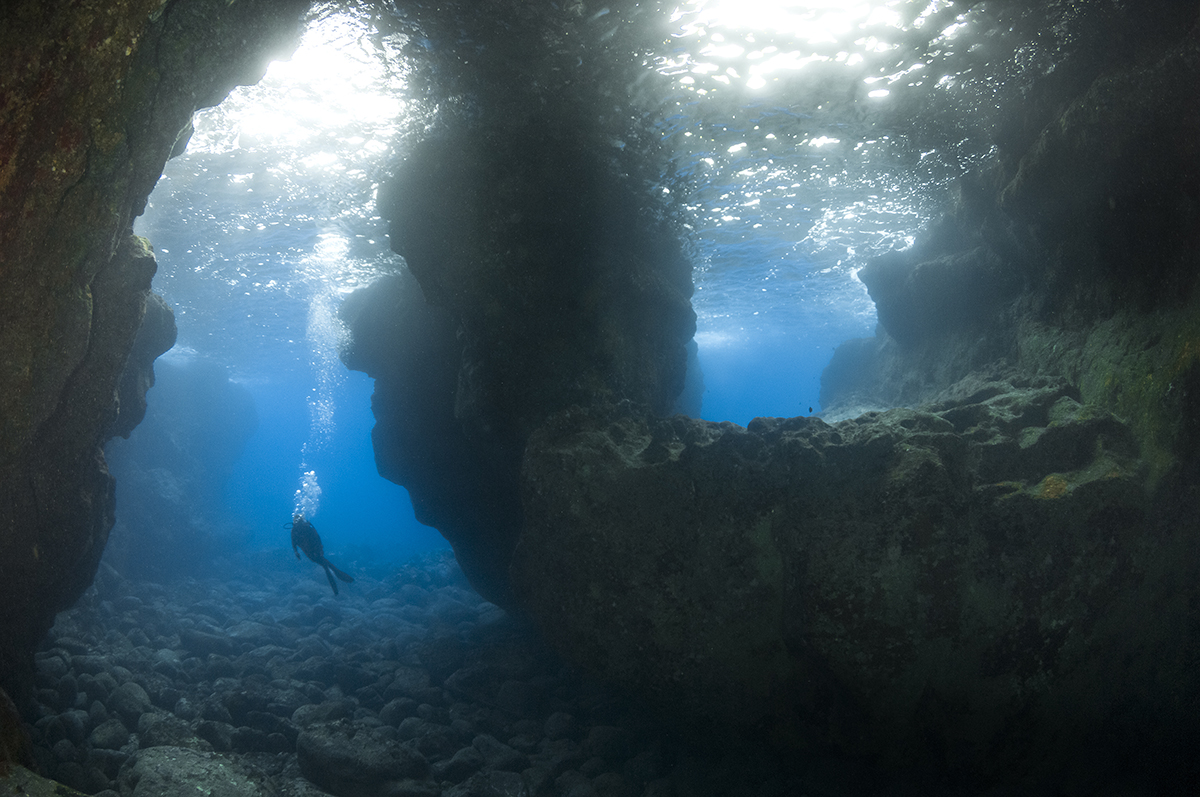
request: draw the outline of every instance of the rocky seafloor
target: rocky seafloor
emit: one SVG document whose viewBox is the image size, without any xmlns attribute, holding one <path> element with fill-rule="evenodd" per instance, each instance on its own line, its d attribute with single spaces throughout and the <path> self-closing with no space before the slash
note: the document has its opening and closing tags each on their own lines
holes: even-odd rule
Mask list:
<svg viewBox="0 0 1200 797">
<path fill-rule="evenodd" d="M 864 795 L 913 793 L 895 784 L 881 784 L 848 761 L 796 760 L 740 734 L 683 735 L 677 725 L 592 683 L 549 651 L 531 627 L 475 594 L 448 552 L 429 553 L 397 567 L 349 566 L 358 579 L 333 596 L 321 570 L 281 549 L 210 566 L 211 575 L 162 583 L 128 580 L 106 564 L 76 608 L 62 614 L 37 655 L 37 714 L 28 718 L 39 769 L 56 780 L 89 794 L 171 797 L 186 795 L 318 795 L 421 797 L 625 797 L 673 795 Z"/>
</svg>

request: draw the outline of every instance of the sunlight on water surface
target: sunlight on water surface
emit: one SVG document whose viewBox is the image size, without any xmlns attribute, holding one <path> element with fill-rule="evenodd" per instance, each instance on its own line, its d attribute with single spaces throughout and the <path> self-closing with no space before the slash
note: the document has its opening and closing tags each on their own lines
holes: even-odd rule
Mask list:
<svg viewBox="0 0 1200 797">
<path fill-rule="evenodd" d="M 960 57 L 977 45 L 976 13 L 947 0 L 884 0 L 846 3 L 829 0 L 690 0 L 662 19 L 663 45 L 645 56 L 644 68 L 667 79 L 653 126 L 683 190 L 678 195 L 691 226 L 698 336 L 702 349 L 744 347 L 764 336 L 787 337 L 814 358 L 848 338 L 872 334 L 875 308 L 856 274 L 873 256 L 908 245 L 944 202 L 951 183 L 989 150 L 944 110 L 975 77 Z M 425 112 L 410 94 L 411 65 L 397 35 L 377 32 L 365 16 L 325 10 L 311 24 L 291 59 L 272 64 L 260 85 L 236 89 L 220 106 L 197 114 L 189 150 L 170 164 L 138 229 L 159 245 L 160 273 L 155 286 L 174 305 L 180 322 L 180 344 L 235 362 L 249 380 L 266 365 L 312 371 L 313 446 L 333 410 L 322 397 L 323 363 L 336 351 L 325 321 L 341 296 L 398 267 L 375 196 Z M 913 138 L 913 115 L 942 107 L 939 125 L 951 131 L 932 144 Z"/>
</svg>

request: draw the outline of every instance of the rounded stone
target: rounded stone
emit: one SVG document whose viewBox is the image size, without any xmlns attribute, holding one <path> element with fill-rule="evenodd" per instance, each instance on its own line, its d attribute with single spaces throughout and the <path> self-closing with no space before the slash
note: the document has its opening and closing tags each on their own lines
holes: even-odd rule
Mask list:
<svg viewBox="0 0 1200 797">
<path fill-rule="evenodd" d="M 129 732 L 119 719 L 113 718 L 102 723 L 93 730 L 89 738 L 91 745 L 96 748 L 117 750 L 129 741 Z"/>
<path fill-rule="evenodd" d="M 355 795 L 376 793 L 389 781 L 423 777 L 428 769 L 428 763 L 420 753 L 405 745 L 400 745 L 344 722 L 315 725 L 299 734 L 296 747 L 299 768 L 304 777 L 320 787 L 336 795 Z"/>
</svg>

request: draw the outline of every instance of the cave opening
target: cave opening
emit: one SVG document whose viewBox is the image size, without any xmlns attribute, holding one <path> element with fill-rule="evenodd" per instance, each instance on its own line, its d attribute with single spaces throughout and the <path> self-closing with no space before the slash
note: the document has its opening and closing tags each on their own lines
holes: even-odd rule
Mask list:
<svg viewBox="0 0 1200 797">
<path fill-rule="evenodd" d="M 401 268 L 377 204 L 379 186 L 417 141 L 452 117 L 492 112 L 533 99 L 544 104 L 554 85 L 520 92 L 479 78 L 455 49 L 503 49 L 547 32 L 536 23 L 487 40 L 461 21 L 465 8 L 399 22 L 371 4 L 330 3 L 310 11 L 305 37 L 290 59 L 274 62 L 260 83 L 237 89 L 218 106 L 198 113 L 186 150 L 170 161 L 134 230 L 153 241 L 160 265 L 154 285 L 174 309 L 180 331 L 177 346 L 160 360 L 163 381 L 196 360 L 219 363 L 254 399 L 258 422 L 238 460 L 213 465 L 227 489 L 207 497 L 248 544 L 270 541 L 288 508 L 314 515 L 322 501 L 351 545 L 410 539 L 416 547 L 437 546 L 439 538 L 408 518 L 406 494 L 375 475 L 367 442 L 369 381 L 337 362 L 344 333 L 336 308 L 353 289 Z M 602 146 L 618 151 L 641 145 L 658 170 L 656 187 L 678 203 L 692 263 L 698 317 L 687 411 L 707 419 L 746 423 L 754 417 L 821 413 L 820 376 L 838 344 L 874 333 L 874 306 L 854 274 L 870 256 L 911 243 L 919 217 L 979 153 L 962 143 L 945 154 L 933 146 L 912 160 L 916 137 L 885 117 L 890 93 L 929 91 L 920 47 L 886 42 L 944 26 L 927 40 L 948 52 L 967 25 L 936 4 L 882 3 L 849 9 L 818 3 L 783 7 L 697 2 L 647 10 L 570 8 L 564 16 L 589 41 L 559 46 L 558 54 L 636 63 L 598 66 L 607 102 L 624 103 L 647 118 L 633 125 L 628 144 L 613 133 L 623 122 L 600 121 Z M 425 57 L 423 80 L 443 80 L 424 98 L 411 85 L 414 51 Z M 130 508 L 148 479 L 131 471 L 117 480 Z M 533 61 L 530 66 L 505 66 L 513 83 L 561 66 Z M 156 401 L 166 401 L 169 387 L 150 394 L 151 422 L 135 433 L 133 446 L 153 433 Z M 127 443 L 116 439 L 107 448 L 119 476 Z M 436 44 L 412 42 L 425 34 L 444 37 Z"/>
<path fill-rule="evenodd" d="M 1179 793 L 1196 779 L 1197 626 L 1200 376 L 1200 42 L 1196 2 L 831 2 L 351 0 L 309 7 L 305 0 L 125 0 L 107 7 L 24 1 L 0 29 L 0 110 L 20 123 L 0 126 L 0 214 L 1 309 L 0 650 L 0 706 L 0 755 L 92 793 L 172 793 L 174 783 L 286 794 L 764 794 Z M 395 543 L 402 483 L 436 551 L 368 546 L 361 525 Z M 259 56 L 285 50 L 306 25 L 308 38 L 260 84 Z M 155 359 L 175 338 L 139 426 Z M 281 524 L 296 509 L 311 514 L 328 547 L 303 523 Z"/>
<path fill-rule="evenodd" d="M 291 58 L 273 63 L 264 78 L 196 116 L 186 150 L 170 161 L 134 230 L 154 242 L 160 266 L 154 285 L 176 312 L 180 340 L 160 361 L 160 388 L 149 396 L 151 415 L 130 441 L 114 440 L 106 447 L 123 496 L 109 555 L 115 560 L 139 537 L 127 530 L 147 493 L 161 494 L 174 524 L 199 540 L 224 527 L 231 547 L 283 544 L 276 519 L 298 512 L 329 519 L 328 535 L 366 559 L 443 546 L 435 511 L 412 512 L 409 497 L 369 443 L 371 381 L 338 360 L 348 341 L 339 308 L 348 295 L 380 277 L 406 272 L 379 195 L 421 142 L 465 130 L 475 140 L 536 138 L 542 127 L 595 153 L 646 201 L 639 213 L 663 214 L 690 263 L 696 325 L 684 391 L 673 409 L 713 421 L 816 415 L 832 421 L 931 398 L 929 391 L 872 391 L 862 385 L 882 345 L 910 334 L 934 338 L 953 313 L 923 311 L 920 290 L 886 305 L 890 329 L 878 333 L 875 305 L 859 275 L 865 264 L 909 252 L 917 236 L 947 209 L 972 213 L 964 178 L 1006 168 L 1060 99 L 1086 82 L 1107 39 L 1062 16 L 1049 38 L 1038 31 L 1041 17 L 1001 6 L 891 1 L 847 7 L 819 2 L 761 6 L 699 1 L 590 8 L 571 4 L 533 11 L 500 5 L 484 14 L 461 4 L 404 10 L 367 2 L 318 4 L 309 13 L 305 37 Z M 230 391 L 250 394 L 254 417 L 221 418 L 241 406 L 235 397 L 209 401 L 210 414 L 189 426 L 212 462 L 181 455 L 187 475 L 162 466 L 164 426 L 179 426 L 181 410 L 164 407 L 156 425 L 157 402 L 198 394 L 185 372 L 216 363 L 231 375 Z M 981 289 L 999 297 L 992 305 L 963 288 L 960 315 L 981 327 L 1015 291 L 1012 280 Z M 564 233 L 560 229 L 499 243 L 521 250 Z M 470 179 L 490 187 L 486 161 Z M 138 465 L 138 445 L 159 449 Z M 1006 112 L 1031 96 L 1038 98 L 1019 114 Z M 487 469 L 471 479 L 505 481 Z M 843 357 L 822 376 L 844 342 Z"/>
<path fill-rule="evenodd" d="M 400 267 L 372 198 L 405 121 L 405 84 L 400 66 L 386 59 L 362 10 L 328 4 L 312 9 L 296 50 L 286 59 L 273 61 L 259 83 L 236 88 L 219 105 L 196 113 L 186 148 L 169 162 L 134 230 L 154 243 L 159 266 L 153 286 L 173 310 L 179 332 L 175 346 L 158 360 L 156 387 L 148 395 L 148 418 L 127 440 L 111 440 L 106 450 L 118 482 L 118 521 L 108 552 L 112 562 L 185 565 L 188 557 L 152 555 L 143 542 L 153 526 L 180 527 L 169 543 L 188 549 L 206 538 L 219 549 L 275 549 L 288 543 L 282 524 L 297 511 L 325 526 L 326 543 L 359 561 L 399 561 L 414 553 L 446 547 L 437 532 L 415 521 L 406 491 L 378 475 L 371 449 L 370 380 L 339 362 L 346 331 L 336 313 L 346 294 Z"/>
</svg>

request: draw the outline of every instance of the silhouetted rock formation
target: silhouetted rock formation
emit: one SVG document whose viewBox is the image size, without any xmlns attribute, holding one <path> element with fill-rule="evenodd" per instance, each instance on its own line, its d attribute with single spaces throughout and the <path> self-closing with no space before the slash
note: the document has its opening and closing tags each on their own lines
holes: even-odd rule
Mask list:
<svg viewBox="0 0 1200 797">
<path fill-rule="evenodd" d="M 231 381 L 225 368 L 203 360 L 158 363 L 158 384 L 150 399 L 150 411 L 128 440 L 110 440 L 104 451 L 114 478 L 119 512 L 104 557 L 126 577 L 162 580 L 180 572 L 201 570 L 218 552 L 228 520 L 220 511 L 222 495 L 231 471 L 257 427 L 258 417 L 253 398 L 245 387 Z"/>
<path fill-rule="evenodd" d="M 1175 430 L 1183 413 L 1181 376 L 1195 368 L 1198 258 L 1200 230 L 1200 46 L 1194 32 L 1134 65 L 1100 77 L 1061 112 L 1018 160 L 962 179 L 955 205 L 918 238 L 913 247 L 873 261 L 859 273 L 877 306 L 881 328 L 874 340 L 850 341 L 838 350 L 823 380 L 821 400 L 828 417 L 845 417 L 848 408 L 911 406 L 930 400 L 968 373 L 996 368 L 1061 375 L 1080 387 L 1084 400 L 1130 418 L 1140 438 L 1153 449 L 1179 452 Z"/>
<path fill-rule="evenodd" d="M 15 766 L 28 767 L 34 764 L 31 746 L 22 729 L 22 720 L 13 702 L 4 690 L 0 688 L 0 751 L 0 778 L 6 776 Z"/>
<path fill-rule="evenodd" d="M 118 414 L 111 431 L 111 435 L 128 438 L 135 427 L 144 419 L 147 407 L 145 394 L 155 383 L 154 360 L 173 347 L 177 337 L 177 330 L 173 313 L 162 298 L 154 293 L 148 293 L 146 300 L 145 312 L 118 387 Z"/>
<path fill-rule="evenodd" d="M 5 568 L 0 590 L 0 683 L 20 703 L 29 695 L 33 650 L 59 610 L 69 607 L 90 583 L 113 521 L 113 487 L 100 448 L 109 435 L 129 429 L 135 415 L 117 420 L 118 390 L 144 313 L 155 264 L 147 242 L 129 232 L 170 154 L 186 136 L 194 109 L 219 102 L 235 84 L 258 81 L 272 54 L 294 45 L 306 2 L 269 0 L 229 3 L 224 0 L 123 0 L 98 6 L 20 1 L 6 4 L 0 31 L 0 87 L 4 117 L 0 129 L 0 255 L 5 283 L 0 295 L 0 556 Z M 142 376 L 120 398 L 132 409 L 147 381 Z"/>
<path fill-rule="evenodd" d="M 420 520 L 436 526 L 451 542 L 473 584 L 488 598 L 508 606 L 507 563 L 521 525 L 517 475 L 526 438 L 548 415 L 568 406 L 606 400 L 632 399 L 658 413 L 669 413 L 684 386 L 688 343 L 694 332 L 690 267 L 669 224 L 654 217 L 647 199 L 631 189 L 603 156 L 584 149 L 574 135 L 549 125 L 511 138 L 484 132 L 428 140 L 416 148 L 381 199 L 381 211 L 391 220 L 392 245 L 405 259 L 420 288 L 399 278 L 383 280 L 347 302 L 345 312 L 354 341 L 344 358 L 349 366 L 375 376 L 376 450 L 381 473 L 408 488 Z"/>
<path fill-rule="evenodd" d="M 517 477 L 521 451 L 498 447 L 464 433 L 455 414 L 463 347 L 449 313 L 426 303 L 414 278 L 407 272 L 380 280 L 347 298 L 342 310 L 354 342 L 342 355 L 347 367 L 367 372 L 376 380 L 371 404 L 377 421 L 371 435 L 379 474 L 408 489 L 416 519 L 439 530 L 452 546 L 462 567 L 484 595 L 496 602 L 507 601 L 507 554 L 519 533 L 520 511 Z"/>
<path fill-rule="evenodd" d="M 79 331 L 87 349 L 70 370 L 49 416 L 39 423 L 30 439 L 2 461 L 0 488 L 0 560 L 6 564 L 0 594 L 0 665 L 0 683 L 20 700 L 25 698 L 35 645 L 52 623 L 55 613 L 70 606 L 91 581 L 114 519 L 113 485 L 100 448 L 116 416 L 118 382 L 141 320 L 155 265 L 145 241 L 128 233 L 106 266 L 98 272 L 82 295 L 87 302 L 82 314 L 88 325 Z M 35 405 L 14 412 L 6 431 L 28 420 Z M 64 363 L 47 351 L 47 362 L 34 369 L 60 373 Z M 19 352 L 27 352 L 32 340 L 11 340 Z"/>
<path fill-rule="evenodd" d="M 861 272 L 880 313 L 877 337 L 843 343 L 823 375 L 821 400 L 828 419 L 852 418 L 865 410 L 921 405 L 951 423 L 960 435 L 970 492 L 937 502 L 963 548 L 922 569 L 929 584 L 959 583 L 971 571 L 982 583 L 960 592 L 943 645 L 967 628 L 985 629 L 990 621 L 966 616 L 1013 588 L 1024 593 L 1024 608 L 991 628 L 999 648 L 933 655 L 946 669 L 925 681 L 931 701 L 922 709 L 944 724 L 953 703 L 931 685 L 956 680 L 979 701 L 1001 696 L 987 670 L 1013 688 L 1039 672 L 1044 683 L 1008 705 L 1027 709 L 1004 720 L 1040 746 L 1021 748 L 997 735 L 988 740 L 963 730 L 957 742 L 945 739 L 944 755 L 969 755 L 969 746 L 1028 768 L 1059 766 L 1059 776 L 1107 757 L 1109 768 L 1137 767 L 1193 782 L 1198 773 L 1185 749 L 1199 738 L 1200 683 L 1182 662 L 1197 658 L 1196 588 L 1200 566 L 1200 215 L 1200 46 L 1193 9 L 1190 34 L 1133 64 L 1102 76 L 1062 111 L 1021 158 L 963 181 L 956 205 L 909 249 L 877 260 Z M 1050 377 L 1069 385 L 1075 420 L 1051 415 L 1047 425 L 1009 419 L 1004 447 L 980 407 L 945 405 L 963 382 L 1034 381 Z M 1053 441 L 1053 450 L 1075 457 L 1076 465 L 1046 463 L 1046 472 L 1006 473 L 1017 461 L 986 473 L 974 471 L 1006 447 L 1024 457 Z M 969 540 L 988 540 L 996 561 L 978 560 Z M 1020 396 L 997 393 L 987 404 L 1021 407 Z M 1085 461 L 1120 450 L 1121 467 Z M 859 579 L 865 597 L 886 571 Z M 910 486 L 904 500 L 939 488 L 924 483 Z M 1081 423 L 1104 432 L 1099 440 L 1077 435 Z M 835 425 L 842 434 L 874 416 Z M 1007 597 L 986 610 L 1017 606 Z M 988 713 L 977 703 L 970 710 L 977 719 Z"/>
<path fill-rule="evenodd" d="M 1176 777 L 1197 736 L 1196 614 L 1200 369 L 1198 273 L 1197 43 L 1194 37 L 1094 82 L 1021 157 L 999 158 L 991 171 L 964 178 L 956 206 L 906 250 L 881 259 L 862 272 L 881 314 L 877 339 L 849 342 L 835 355 L 822 399 L 832 416 L 871 406 L 924 405 L 827 424 L 817 419 L 758 419 L 747 428 L 662 416 L 679 387 L 672 353 L 685 322 L 682 281 L 653 276 L 638 264 L 671 263 L 670 250 L 645 240 L 656 258 L 592 255 L 636 201 L 583 201 L 579 196 L 619 196 L 585 154 L 555 140 L 518 143 L 483 136 L 435 139 L 417 149 L 384 199 L 396 250 L 405 256 L 430 308 L 400 279 L 379 283 L 348 308 L 356 342 L 346 362 L 376 376 L 377 454 L 382 470 L 402 475 L 426 517 L 445 532 L 483 593 L 529 612 L 570 659 L 658 704 L 716 724 L 769 725 L 781 739 L 976 785 L 1002 780 L 1074 787 L 1125 765 Z"/>
</svg>

